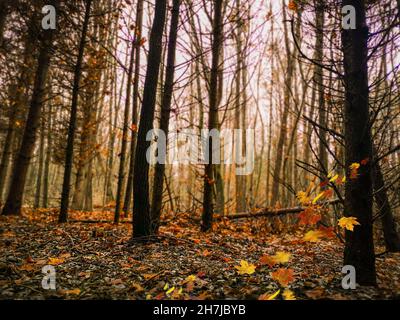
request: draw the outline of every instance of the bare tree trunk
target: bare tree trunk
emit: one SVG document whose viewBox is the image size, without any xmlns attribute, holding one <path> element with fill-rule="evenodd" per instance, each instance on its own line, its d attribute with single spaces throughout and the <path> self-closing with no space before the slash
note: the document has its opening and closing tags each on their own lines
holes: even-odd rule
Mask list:
<svg viewBox="0 0 400 320">
<path fill-rule="evenodd" d="M 153 125 L 157 90 L 162 51 L 162 37 L 164 29 L 166 14 L 166 0 L 157 0 L 155 7 L 155 11 L 153 23 L 150 36 L 148 61 L 140 120 L 137 145 L 135 155 L 134 177 L 133 230 L 133 237 L 136 238 L 151 235 L 153 231 L 151 223 L 151 216 L 149 196 L 149 162 L 147 161 L 146 154 L 151 142 L 146 140 L 147 133 L 153 129 Z"/>
<path fill-rule="evenodd" d="M 178 26 L 179 22 L 180 4 L 181 0 L 174 0 L 173 4 L 170 28 L 169 35 L 167 60 L 166 73 L 163 96 L 162 95 L 161 109 L 160 130 L 165 133 L 166 138 L 168 138 L 169 124 L 173 91 L 175 68 L 175 61 L 176 49 Z M 159 228 L 161 212 L 163 189 L 163 183 L 165 171 L 165 164 L 157 163 L 155 167 L 152 200 L 152 222 L 153 232 L 157 233 Z"/>
<path fill-rule="evenodd" d="M 133 182 L 135 157 L 135 153 L 137 137 L 137 132 L 139 101 L 139 85 L 140 77 L 141 55 L 141 48 L 139 44 L 142 37 L 143 11 L 143 0 L 139 0 L 137 4 L 136 29 L 137 44 L 136 51 L 135 63 L 134 80 L 133 97 L 132 116 L 131 139 L 130 158 L 128 178 L 126 186 L 125 198 L 124 202 L 123 211 L 127 217 L 129 209 L 131 205 L 131 201 L 133 193 Z"/>
<path fill-rule="evenodd" d="M 128 129 L 131 98 L 132 78 L 134 66 L 135 50 L 135 46 L 138 44 L 132 43 L 131 54 L 128 71 L 127 80 L 127 85 L 125 105 L 124 116 L 122 139 L 121 145 L 120 158 L 119 168 L 117 189 L 116 198 L 116 203 L 114 219 L 114 223 L 119 223 L 120 218 L 120 214 L 123 196 L 122 192 L 123 192 L 125 173 L 125 164 L 127 152 L 128 136 Z"/>
<path fill-rule="evenodd" d="M 372 147 L 369 117 L 369 96 L 367 59 L 368 53 L 368 28 L 366 22 L 366 6 L 364 0 L 343 0 L 342 5 L 352 5 L 356 9 L 357 21 L 356 30 L 342 30 L 342 41 L 344 61 L 345 104 L 344 108 L 345 130 L 345 145 L 346 168 L 349 168 L 351 164 L 356 162 L 360 163 L 363 159 L 372 159 Z M 359 178 L 346 182 L 345 191 L 345 216 L 352 216 L 357 218 L 360 225 L 355 227 L 354 232 L 346 230 L 346 239 L 344 255 L 344 265 L 351 265 L 355 267 L 357 274 L 357 282 L 361 285 L 376 285 L 375 257 L 373 238 L 372 203 L 372 182 L 371 167 L 372 161 L 368 161 L 368 163 L 360 167 Z"/>
<path fill-rule="evenodd" d="M 288 128 L 287 129 L 291 95 L 290 93 L 292 89 L 291 87 L 293 79 L 294 69 L 294 64 L 295 60 L 291 51 L 290 46 L 288 32 L 286 22 L 284 23 L 285 35 L 285 41 L 287 60 L 287 66 L 285 79 L 284 100 L 284 107 L 281 119 L 279 136 L 278 141 L 276 152 L 275 161 L 275 166 L 273 172 L 273 182 L 271 200 L 271 205 L 274 206 L 279 200 L 279 191 L 281 172 L 283 160 L 283 156 L 284 146 L 287 134 Z M 286 20 L 286 15 L 285 2 L 283 1 L 284 20 Z"/>
<path fill-rule="evenodd" d="M 81 37 L 79 47 L 79 51 L 74 73 L 74 80 L 72 96 L 72 101 L 70 115 L 66 153 L 63 182 L 61 198 L 61 206 L 59 218 L 59 222 L 62 223 L 67 222 L 68 218 L 69 199 L 70 189 L 70 183 L 72 171 L 73 161 L 74 141 L 75 137 L 78 102 L 80 87 L 80 82 L 82 71 L 82 65 L 86 42 L 86 37 L 88 29 L 90 17 L 90 12 L 92 0 L 86 0 L 86 6 L 85 15 Z"/>
<path fill-rule="evenodd" d="M 210 79 L 209 111 L 208 128 L 209 130 L 218 129 L 218 81 L 220 57 L 222 42 L 222 0 L 213 0 L 214 8 L 213 26 L 212 35 L 212 63 Z M 207 142 L 208 158 L 208 162 L 205 166 L 203 204 L 203 209 L 201 229 L 203 231 L 209 231 L 212 227 L 214 208 L 213 197 L 214 171 L 214 165 L 212 162 L 213 147 L 212 138 L 210 135 Z"/>
<path fill-rule="evenodd" d="M 22 201 L 28 168 L 33 154 L 36 140 L 36 135 L 41 116 L 43 102 L 45 94 L 45 86 L 50 63 L 53 40 L 54 34 L 54 30 L 50 29 L 48 30 L 42 30 L 42 34 L 41 47 L 39 56 L 31 102 L 22 142 L 13 170 L 13 174 L 11 180 L 10 190 L 4 207 L 2 213 L 4 215 L 21 215 Z M 55 0 L 50 3 L 58 8 L 59 0 Z"/>
<path fill-rule="evenodd" d="M 43 190 L 43 194 L 42 205 L 43 209 L 48 207 L 48 202 L 49 180 L 49 175 L 52 152 L 52 107 L 50 102 L 48 110 L 47 129 L 47 144 L 46 155 L 44 171 Z"/>
<path fill-rule="evenodd" d="M 45 132 L 45 121 L 43 116 L 41 120 L 42 122 L 40 133 L 39 153 L 39 157 L 38 162 L 39 160 L 38 169 L 36 183 L 36 188 L 35 197 L 34 208 L 38 208 L 40 207 L 40 203 L 42 188 L 43 173 L 44 161 L 44 154 Z"/>
</svg>

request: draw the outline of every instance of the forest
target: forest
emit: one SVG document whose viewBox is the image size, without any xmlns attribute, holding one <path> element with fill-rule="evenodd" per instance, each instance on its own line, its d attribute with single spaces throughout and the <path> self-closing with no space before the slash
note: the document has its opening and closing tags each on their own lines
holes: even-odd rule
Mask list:
<svg viewBox="0 0 400 320">
<path fill-rule="evenodd" d="M 0 0 L 0 175 L 0 300 L 95 299 L 131 300 L 399 300 L 400 291 L 400 0 Z"/>
</svg>

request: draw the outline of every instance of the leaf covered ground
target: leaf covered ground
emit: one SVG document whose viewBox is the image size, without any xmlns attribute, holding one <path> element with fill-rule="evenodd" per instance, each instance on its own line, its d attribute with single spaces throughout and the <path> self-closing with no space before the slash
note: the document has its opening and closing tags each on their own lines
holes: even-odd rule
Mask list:
<svg viewBox="0 0 400 320">
<path fill-rule="evenodd" d="M 378 288 L 359 287 L 355 290 L 341 289 L 343 244 L 336 238 L 312 242 L 303 241 L 306 230 L 299 228 L 273 235 L 267 228 L 270 218 L 260 219 L 223 220 L 215 224 L 213 233 L 202 234 L 199 230 L 198 223 L 184 214 L 167 218 L 158 235 L 146 243 L 130 241 L 132 229 L 130 223 L 122 223 L 117 226 L 110 223 L 83 223 L 75 222 L 62 225 L 56 223 L 57 210 L 26 211 L 22 217 L 0 217 L 0 299 L 265 299 L 400 299 L 400 254 L 387 254 L 377 257 Z M 43 290 L 41 283 L 44 275 L 41 268 L 46 265 L 54 265 L 56 272 L 56 290 Z M 70 219 L 91 220 L 112 220 L 112 212 L 100 212 L 90 213 L 74 212 Z M 376 252 L 383 252 L 385 248 L 377 247 Z"/>
</svg>

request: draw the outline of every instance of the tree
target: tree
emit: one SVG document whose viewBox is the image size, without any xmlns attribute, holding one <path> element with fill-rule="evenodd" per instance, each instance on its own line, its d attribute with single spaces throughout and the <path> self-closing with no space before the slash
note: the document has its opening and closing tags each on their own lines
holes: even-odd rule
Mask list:
<svg viewBox="0 0 400 320">
<path fill-rule="evenodd" d="M 71 108 L 70 115 L 65 161 L 63 182 L 61 198 L 61 206 L 59 218 L 59 223 L 67 222 L 68 216 L 70 185 L 72 170 L 74 145 L 76 126 L 77 112 L 80 87 L 80 81 L 82 73 L 82 65 L 86 42 L 86 37 L 89 25 L 91 5 L 92 5 L 92 0 L 87 0 L 86 3 L 85 15 L 82 30 L 77 61 L 75 66 Z"/>
<path fill-rule="evenodd" d="M 171 104 L 173 93 L 175 66 L 175 61 L 177 37 L 179 20 L 180 6 L 181 0 L 174 0 L 173 4 L 170 28 L 169 34 L 168 47 L 167 62 L 165 78 L 164 89 L 161 104 L 161 115 L 159 128 L 165 133 L 166 139 L 168 136 L 169 123 L 171 108 Z M 165 163 L 157 163 L 155 167 L 152 200 L 152 211 L 151 216 L 153 232 L 157 233 L 159 226 L 161 213 L 161 209 L 163 190 L 163 184 L 165 172 Z"/>
<path fill-rule="evenodd" d="M 55 31 L 52 29 L 45 30 L 43 28 L 39 34 L 40 40 L 40 50 L 30 105 L 28 116 L 21 144 L 13 170 L 9 193 L 4 207 L 2 213 L 4 215 L 21 215 L 22 201 L 25 185 L 28 169 L 34 150 L 37 130 L 40 124 L 41 113 L 46 90 L 45 86 L 49 69 L 52 52 L 52 47 Z M 55 8 L 59 8 L 59 0 L 54 0 L 50 2 Z"/>
<path fill-rule="evenodd" d="M 135 155 L 134 175 L 133 208 L 133 237 L 137 238 L 151 235 L 153 232 L 151 224 L 151 216 L 149 196 L 149 163 L 146 157 L 147 150 L 150 146 L 150 142 L 146 140 L 147 134 L 153 127 L 157 88 L 162 50 L 162 37 L 166 16 L 166 0 L 160 0 L 156 2 L 155 9 L 154 18 L 149 41 L 149 47 L 148 60 L 141 112 L 137 143 Z"/>
<path fill-rule="evenodd" d="M 222 43 L 222 0 L 213 0 L 214 11 L 212 33 L 212 63 L 210 75 L 209 105 L 208 126 L 209 131 L 216 129 L 218 129 L 218 85 L 220 56 Z M 208 150 L 208 159 L 206 159 L 207 164 L 205 165 L 203 195 L 203 208 L 201 230 L 206 231 L 210 230 L 212 226 L 214 210 L 213 192 L 214 176 L 214 165 L 212 160 L 213 150 L 213 139 L 211 135 L 207 139 L 206 149 Z"/>
<path fill-rule="evenodd" d="M 352 5 L 356 11 L 356 29 L 342 29 L 342 47 L 344 59 L 344 73 L 345 99 L 344 110 L 345 132 L 345 164 L 347 169 L 354 163 L 359 163 L 365 159 L 372 159 L 372 146 L 369 115 L 368 58 L 368 30 L 366 19 L 366 5 L 364 0 L 343 0 L 341 6 Z M 361 285 L 376 285 L 375 259 L 373 237 L 372 202 L 372 188 L 371 161 L 367 161 L 362 167 L 358 178 L 347 182 L 345 188 L 345 215 L 356 217 L 360 225 L 352 232 L 347 230 L 345 238 L 344 265 L 351 265 L 355 267 L 357 274 L 357 282 Z"/>
</svg>

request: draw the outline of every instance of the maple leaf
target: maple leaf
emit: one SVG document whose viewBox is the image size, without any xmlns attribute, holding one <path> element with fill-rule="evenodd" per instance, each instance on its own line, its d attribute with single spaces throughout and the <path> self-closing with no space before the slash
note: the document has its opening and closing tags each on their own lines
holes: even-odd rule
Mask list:
<svg viewBox="0 0 400 320">
<path fill-rule="evenodd" d="M 323 233 L 319 230 L 310 230 L 312 231 L 308 231 L 303 238 L 303 241 L 314 242 L 318 242 L 323 237 Z"/>
<path fill-rule="evenodd" d="M 291 257 L 291 254 L 286 252 L 278 251 L 273 258 L 275 262 L 275 263 L 279 263 L 283 264 L 289 262 Z"/>
<path fill-rule="evenodd" d="M 346 229 L 350 231 L 354 231 L 354 226 L 356 225 L 360 225 L 360 223 L 358 222 L 356 217 L 342 217 L 340 220 L 339 218 L 338 225 L 341 227 Z"/>
<path fill-rule="evenodd" d="M 302 205 L 306 205 L 310 203 L 311 201 L 311 200 L 306 192 L 302 191 L 300 191 L 297 193 L 297 197 L 299 201 Z"/>
<path fill-rule="evenodd" d="M 240 266 L 235 266 L 235 267 L 238 271 L 238 273 L 242 275 L 243 274 L 249 274 L 249 275 L 254 273 L 255 271 L 256 266 L 254 264 L 250 264 L 246 261 L 241 259 Z"/>
<path fill-rule="evenodd" d="M 279 295 L 280 291 L 279 289 L 277 292 L 276 290 L 276 292 L 272 294 L 266 293 L 263 294 L 258 297 L 258 300 L 273 300 Z"/>
<path fill-rule="evenodd" d="M 304 210 L 304 211 L 297 215 L 300 220 L 299 223 L 301 225 L 314 225 L 321 220 L 321 215 L 315 212 L 313 207 L 309 207 Z"/>
<path fill-rule="evenodd" d="M 294 270 L 292 269 L 283 269 L 281 268 L 276 271 L 271 273 L 272 279 L 278 281 L 281 286 L 285 287 L 290 283 L 294 281 Z"/>
<path fill-rule="evenodd" d="M 357 179 L 358 175 L 358 169 L 360 168 L 360 164 L 356 162 L 354 163 L 353 163 L 349 166 L 351 171 L 350 172 L 350 179 L 354 180 Z"/>
<path fill-rule="evenodd" d="M 294 294 L 291 290 L 287 289 L 286 289 L 283 293 L 282 295 L 285 301 L 286 300 L 296 300 L 296 298 Z"/>
</svg>

